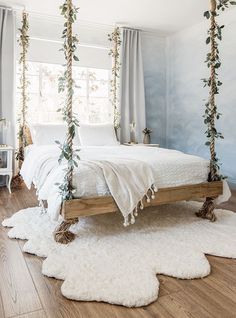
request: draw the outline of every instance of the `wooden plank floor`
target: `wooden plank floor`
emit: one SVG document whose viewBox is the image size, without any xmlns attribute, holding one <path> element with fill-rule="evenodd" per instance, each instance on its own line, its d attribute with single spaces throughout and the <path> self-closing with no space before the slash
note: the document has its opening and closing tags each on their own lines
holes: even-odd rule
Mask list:
<svg viewBox="0 0 236 318">
<path fill-rule="evenodd" d="M 220 258 L 209 256 L 208 258 L 212 266 L 212 274 L 204 279 L 194 280 L 179 280 L 161 275 L 158 276 L 161 283 L 160 294 L 158 301 L 146 307 L 135 309 L 129 309 L 119 306 L 115 306 L 103 303 L 70 301 L 61 296 L 60 287 L 62 282 L 43 276 L 41 270 L 42 259 L 22 252 L 23 241 L 7 239 L 7 230 L 1 227 L 0 232 L 0 318 L 68 318 L 191 318 L 236 318 L 236 260 Z M 0 221 L 9 216 L 20 209 L 37 205 L 37 201 L 34 192 L 24 189 L 16 190 L 10 196 L 5 188 L 0 188 Z M 236 212 L 236 190 L 228 203 L 222 206 Z"/>
</svg>

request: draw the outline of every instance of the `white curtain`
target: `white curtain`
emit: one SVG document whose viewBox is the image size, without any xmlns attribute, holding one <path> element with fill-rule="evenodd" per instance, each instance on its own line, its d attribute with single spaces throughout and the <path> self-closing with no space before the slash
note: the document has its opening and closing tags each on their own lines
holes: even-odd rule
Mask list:
<svg viewBox="0 0 236 318">
<path fill-rule="evenodd" d="M 15 145 L 15 113 L 14 109 L 15 89 L 15 29 L 15 13 L 11 9 L 5 8 L 0 8 L 0 118 L 5 118 L 10 124 L 9 128 L 6 135 L 6 143 L 14 147 Z M 2 141 L 0 139 L 0 144 Z"/>
<path fill-rule="evenodd" d="M 145 101 L 144 81 L 143 66 L 141 47 L 141 35 L 139 30 L 124 28 L 122 30 L 121 64 L 120 93 L 120 105 L 121 123 L 120 138 L 121 142 L 125 142 L 130 141 L 130 124 L 135 122 L 135 135 L 136 141 L 141 142 L 143 138 L 142 131 L 146 126 Z"/>
</svg>

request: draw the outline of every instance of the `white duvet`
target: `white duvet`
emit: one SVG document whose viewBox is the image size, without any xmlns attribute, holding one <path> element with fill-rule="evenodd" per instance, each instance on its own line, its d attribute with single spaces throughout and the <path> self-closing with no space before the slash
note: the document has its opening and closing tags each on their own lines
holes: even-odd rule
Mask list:
<svg viewBox="0 0 236 318">
<path fill-rule="evenodd" d="M 199 157 L 185 154 L 179 151 L 163 149 L 161 148 L 143 147 L 114 146 L 116 147 L 87 147 L 81 148 L 79 165 L 74 172 L 74 185 L 76 189 L 75 197 L 96 196 L 109 195 L 110 193 L 104 175 L 102 168 L 98 165 L 94 165 L 91 161 L 103 161 L 126 160 L 137 160 L 142 161 L 148 165 L 152 170 L 155 186 L 159 188 L 201 183 L 207 180 L 209 169 L 209 161 Z M 39 200 L 48 200 L 48 212 L 54 220 L 58 217 L 61 201 L 58 192 L 58 187 L 54 183 L 61 183 L 64 175 L 65 163 L 58 165 L 58 159 L 60 152 L 57 146 L 32 146 L 27 155 L 21 170 L 21 174 L 28 188 L 33 184 L 36 186 Z"/>
</svg>

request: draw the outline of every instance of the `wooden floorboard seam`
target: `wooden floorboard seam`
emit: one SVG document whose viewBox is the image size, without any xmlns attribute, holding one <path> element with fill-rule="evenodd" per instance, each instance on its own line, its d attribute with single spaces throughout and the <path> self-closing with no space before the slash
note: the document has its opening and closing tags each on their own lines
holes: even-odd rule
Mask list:
<svg viewBox="0 0 236 318">
<path fill-rule="evenodd" d="M 42 307 L 40 310 L 32 311 L 35 312 L 39 311 L 43 309 L 45 312 L 46 315 L 46 310 L 43 305 L 43 303 L 38 290 L 35 282 L 31 272 L 30 270 L 27 262 L 24 255 L 25 252 L 23 251 L 21 246 L 19 242 L 19 241 L 17 242 L 20 249 L 23 255 L 24 261 L 28 270 L 30 276 L 33 283 L 35 289 L 37 293 L 40 303 Z M 26 314 L 28 314 L 27 312 Z M 47 318 L 47 315 L 46 316 Z"/>
</svg>

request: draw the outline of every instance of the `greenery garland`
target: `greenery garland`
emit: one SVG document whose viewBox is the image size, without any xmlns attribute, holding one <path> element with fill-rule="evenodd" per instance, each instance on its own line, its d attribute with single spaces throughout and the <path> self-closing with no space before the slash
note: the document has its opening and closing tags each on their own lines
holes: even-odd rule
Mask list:
<svg viewBox="0 0 236 318">
<path fill-rule="evenodd" d="M 21 48 L 19 63 L 21 68 L 20 88 L 21 94 L 21 105 L 18 120 L 19 127 L 18 132 L 19 147 L 16 153 L 16 158 L 19 162 L 19 167 L 20 169 L 24 159 L 24 148 L 28 145 L 26 133 L 26 126 L 27 104 L 28 99 L 27 94 L 27 89 L 29 85 L 29 80 L 28 82 L 26 74 L 28 70 L 26 61 L 26 57 L 28 52 L 29 44 L 29 37 L 28 32 L 29 28 L 28 15 L 25 11 L 22 14 L 22 26 L 19 30 L 20 32 L 20 36 L 18 42 Z"/>
<path fill-rule="evenodd" d="M 111 102 L 113 107 L 114 113 L 114 125 L 116 132 L 120 127 L 120 114 L 118 104 L 119 100 L 118 99 L 119 81 L 121 64 L 120 61 L 120 53 L 121 39 L 120 28 L 116 27 L 114 31 L 110 34 L 108 34 L 108 39 L 113 45 L 109 53 L 110 57 L 111 55 L 113 60 L 112 71 L 112 76 L 110 94 L 111 92 Z"/>
<path fill-rule="evenodd" d="M 215 124 L 216 120 L 220 118 L 221 114 L 218 110 L 216 103 L 216 97 L 219 93 L 219 89 L 222 84 L 223 83 L 219 80 L 218 71 L 221 67 L 221 63 L 219 51 L 219 43 L 222 39 L 222 30 L 224 27 L 223 25 L 219 25 L 216 19 L 221 11 L 225 11 L 230 5 L 236 5 L 236 1 L 226 0 L 210 0 L 211 6 L 211 10 L 204 12 L 204 17 L 211 21 L 210 27 L 208 31 L 208 36 L 206 40 L 206 44 L 211 46 L 210 52 L 207 54 L 206 61 L 207 65 L 210 70 L 210 74 L 209 78 L 203 78 L 204 87 L 208 86 L 210 91 L 209 92 L 209 97 L 205 105 L 206 108 L 204 116 L 204 122 L 207 127 L 206 133 L 207 139 L 206 145 L 210 147 L 211 158 L 210 163 L 210 170 L 209 181 L 215 181 L 220 180 L 225 177 L 219 174 L 220 164 L 216 154 L 215 147 L 215 139 L 220 138 L 224 139 L 222 133 L 218 132 Z"/>
<path fill-rule="evenodd" d="M 67 123 L 67 136 L 65 141 L 62 145 L 59 141 L 55 141 L 59 146 L 61 150 L 61 154 L 59 158 L 59 162 L 60 164 L 64 158 L 67 162 L 67 167 L 65 172 L 65 176 L 62 184 L 59 184 L 60 193 L 63 201 L 73 199 L 73 193 L 76 191 L 72 184 L 73 174 L 74 168 L 78 166 L 77 160 L 79 160 L 78 150 L 73 150 L 73 140 L 75 136 L 76 126 L 80 125 L 79 124 L 78 120 L 73 112 L 72 106 L 73 100 L 75 81 L 74 83 L 73 77 L 72 64 L 73 60 L 77 61 L 79 60 L 75 53 L 77 47 L 78 41 L 77 36 L 73 35 L 72 30 L 73 25 L 77 19 L 77 15 L 79 8 L 77 8 L 73 5 L 72 0 L 66 0 L 62 6 L 60 6 L 61 14 L 65 19 L 64 28 L 62 35 L 62 39 L 64 40 L 63 46 L 61 50 L 64 54 L 66 62 L 66 66 L 64 76 L 59 78 L 59 82 L 58 87 L 59 92 L 66 92 L 66 97 L 65 106 L 57 111 L 62 111 L 63 120 Z"/>
</svg>

